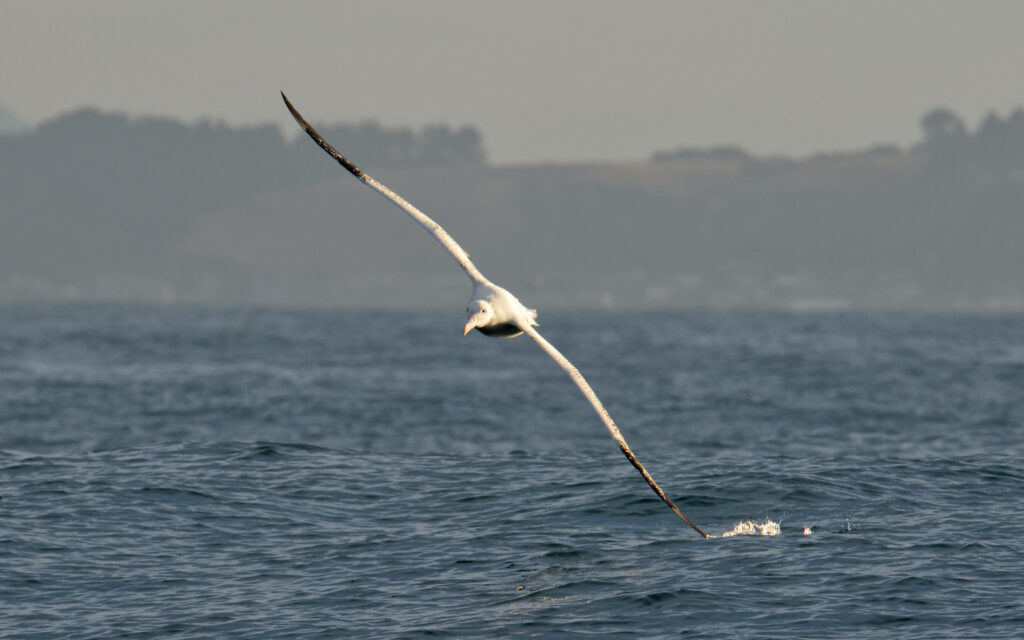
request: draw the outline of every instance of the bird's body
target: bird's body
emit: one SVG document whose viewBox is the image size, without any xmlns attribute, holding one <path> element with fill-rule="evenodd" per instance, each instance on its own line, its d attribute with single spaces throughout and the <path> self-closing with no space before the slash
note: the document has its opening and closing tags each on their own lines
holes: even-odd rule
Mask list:
<svg viewBox="0 0 1024 640">
<path fill-rule="evenodd" d="M 535 330 L 537 312 L 524 306 L 512 293 L 488 280 L 477 268 L 468 255 L 442 227 L 387 187 L 364 172 L 327 142 L 301 115 L 282 92 L 282 98 L 295 120 L 314 141 L 349 172 L 397 206 L 419 223 L 440 242 L 465 271 L 473 283 L 473 290 L 467 306 L 467 321 L 464 327 L 464 335 L 475 329 L 490 337 L 513 338 L 526 333 L 567 373 L 590 403 L 628 460 L 641 474 L 652 489 L 673 511 L 676 515 L 704 537 L 709 537 L 687 517 L 662 490 L 635 456 L 600 400 L 578 370 L 552 345 Z"/>
<path fill-rule="evenodd" d="M 467 305 L 468 320 L 464 330 L 464 335 L 474 328 L 489 337 L 511 338 L 523 334 L 522 325 L 537 326 L 536 318 L 537 314 L 536 310 L 526 308 L 515 296 L 503 288 L 488 281 L 474 283 L 472 295 Z"/>
</svg>

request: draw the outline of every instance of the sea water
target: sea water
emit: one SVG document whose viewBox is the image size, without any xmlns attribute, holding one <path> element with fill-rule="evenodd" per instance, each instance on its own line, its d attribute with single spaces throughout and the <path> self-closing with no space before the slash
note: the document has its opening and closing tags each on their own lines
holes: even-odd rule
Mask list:
<svg viewBox="0 0 1024 640">
<path fill-rule="evenodd" d="M 1024 317 L 908 314 L 632 313 L 545 313 L 540 329 L 589 379 L 642 462 L 687 515 L 714 537 L 703 539 L 673 515 L 629 465 L 569 378 L 529 339 L 501 340 L 461 336 L 462 314 L 60 305 L 0 307 L 0 636 L 14 638 L 342 638 L 499 637 L 704 638 L 1021 638 L 1024 616 Z"/>
</svg>

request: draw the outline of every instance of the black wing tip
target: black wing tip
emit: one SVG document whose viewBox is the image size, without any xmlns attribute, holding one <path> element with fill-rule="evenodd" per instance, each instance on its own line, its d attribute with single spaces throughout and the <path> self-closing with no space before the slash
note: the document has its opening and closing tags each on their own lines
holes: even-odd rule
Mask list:
<svg viewBox="0 0 1024 640">
<path fill-rule="evenodd" d="M 336 160 L 348 171 L 361 180 L 365 179 L 365 174 L 354 164 L 323 139 L 323 138 L 305 119 L 294 106 L 283 91 L 281 89 L 281 95 L 288 109 L 292 116 L 303 130 L 326 152 Z"/>
<path fill-rule="evenodd" d="M 309 132 L 313 129 L 298 111 L 291 102 L 283 90 L 280 92 L 283 100 L 291 115 L 296 121 L 305 131 Z"/>
<path fill-rule="evenodd" d="M 284 102 L 290 111 L 294 113 L 295 109 L 291 102 L 282 89 L 280 94 Z"/>
</svg>

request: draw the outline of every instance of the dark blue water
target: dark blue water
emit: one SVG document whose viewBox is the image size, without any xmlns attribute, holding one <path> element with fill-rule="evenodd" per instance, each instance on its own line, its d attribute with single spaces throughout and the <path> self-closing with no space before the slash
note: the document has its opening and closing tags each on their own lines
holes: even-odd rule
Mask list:
<svg viewBox="0 0 1024 640">
<path fill-rule="evenodd" d="M 568 378 L 530 341 L 461 337 L 461 314 L 58 306 L 0 308 L 0 636 L 16 638 L 263 638 L 574 637 L 649 638 L 1020 638 L 1024 616 L 1024 318 L 919 315 L 631 314 L 543 315 L 541 329 L 587 376 L 652 474 L 695 522 L 718 536 L 747 521 L 780 523 L 780 535 L 701 538 L 677 519 L 630 467 Z"/>
</svg>

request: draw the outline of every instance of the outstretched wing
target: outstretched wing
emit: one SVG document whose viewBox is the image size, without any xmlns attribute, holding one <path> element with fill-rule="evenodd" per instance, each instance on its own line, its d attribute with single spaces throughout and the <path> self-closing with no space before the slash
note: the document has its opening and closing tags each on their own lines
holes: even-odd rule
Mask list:
<svg viewBox="0 0 1024 640">
<path fill-rule="evenodd" d="M 705 538 L 707 534 L 691 521 L 664 492 L 643 466 L 632 451 L 601 401 L 577 368 L 559 351 L 537 332 L 532 326 L 527 325 L 519 327 L 543 348 L 546 353 L 555 360 L 572 379 L 590 403 L 603 422 L 623 453 L 629 461 L 640 473 L 653 490 L 673 511 L 680 518 Z"/>
<path fill-rule="evenodd" d="M 489 283 L 454 239 L 437 223 L 390 189 L 361 170 L 326 141 L 301 115 L 282 91 L 282 98 L 293 117 L 306 133 L 326 152 L 356 177 L 393 203 L 418 222 L 440 242 L 473 280 L 480 283 Z M 709 537 L 687 517 L 662 490 L 635 456 L 596 394 L 576 368 L 553 346 L 547 342 L 529 323 L 519 327 L 540 345 L 570 376 L 596 411 L 628 460 L 641 474 L 654 491 L 673 511 L 676 515 L 704 537 Z"/>
<path fill-rule="evenodd" d="M 440 225 L 390 189 L 364 172 L 327 142 L 321 136 L 304 118 L 295 108 L 282 90 L 281 94 L 288 109 L 295 120 L 310 137 L 326 152 L 341 164 L 344 168 L 401 209 L 420 224 L 440 242 L 466 272 L 469 277 L 476 282 L 486 283 L 488 281 L 480 272 L 465 251 L 461 247 Z"/>
</svg>

